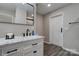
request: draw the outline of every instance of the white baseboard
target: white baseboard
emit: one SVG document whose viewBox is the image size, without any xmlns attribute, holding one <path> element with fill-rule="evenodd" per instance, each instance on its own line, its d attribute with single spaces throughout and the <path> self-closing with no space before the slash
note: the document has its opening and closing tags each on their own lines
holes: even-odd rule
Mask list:
<svg viewBox="0 0 79 59">
<path fill-rule="evenodd" d="M 79 52 L 75 51 L 75 50 L 62 47 L 63 49 L 72 53 L 79 54 Z"/>
</svg>

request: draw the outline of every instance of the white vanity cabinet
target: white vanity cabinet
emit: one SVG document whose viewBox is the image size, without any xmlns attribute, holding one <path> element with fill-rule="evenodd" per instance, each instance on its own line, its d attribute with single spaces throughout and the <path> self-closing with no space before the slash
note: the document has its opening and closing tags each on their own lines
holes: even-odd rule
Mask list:
<svg viewBox="0 0 79 59">
<path fill-rule="evenodd" d="M 43 56 L 43 39 L 33 39 L 35 40 L 30 40 L 16 43 L 12 44 L 7 44 L 1 47 L 0 48 L 0 55 L 5 56 Z"/>
</svg>

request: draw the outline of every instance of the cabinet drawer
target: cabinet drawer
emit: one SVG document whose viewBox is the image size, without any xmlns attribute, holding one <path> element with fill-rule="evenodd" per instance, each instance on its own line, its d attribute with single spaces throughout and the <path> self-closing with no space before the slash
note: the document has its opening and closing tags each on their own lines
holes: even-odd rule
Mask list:
<svg viewBox="0 0 79 59">
<path fill-rule="evenodd" d="M 43 40 L 41 39 L 34 39 L 36 40 L 31 40 L 30 42 L 30 40 L 26 42 L 23 42 L 20 46 L 24 47 L 30 45 L 35 46 L 39 44 L 37 43 L 41 43 L 39 42 L 43 43 Z"/>
<path fill-rule="evenodd" d="M 43 48 L 41 47 L 44 47 L 40 45 L 39 47 L 33 47 L 32 50 L 29 50 L 28 53 L 26 52 L 23 53 L 25 57 L 26 56 L 42 56 L 43 54 Z"/>
<path fill-rule="evenodd" d="M 43 56 L 43 43 L 40 43 L 36 44 L 36 43 L 33 45 L 31 46 L 33 47 L 26 49 L 27 47 L 23 49 L 24 53 L 23 51 L 23 56 Z"/>
<path fill-rule="evenodd" d="M 42 50 L 36 50 L 38 49 L 27 52 L 29 53 L 24 53 L 23 56 L 43 56 Z"/>
<path fill-rule="evenodd" d="M 18 51 L 19 51 L 19 49 L 14 47 L 14 48 L 5 49 L 5 47 L 2 51 L 2 55 L 6 55 L 10 54 L 15 53 Z"/>
<path fill-rule="evenodd" d="M 2 55 L 6 55 L 14 53 L 20 50 L 20 45 L 15 43 L 16 44 L 5 45 L 2 49 Z"/>
<path fill-rule="evenodd" d="M 41 45 L 37 46 L 39 47 L 35 46 L 37 47 L 33 47 L 32 51 L 34 56 L 43 56 L 43 46 Z"/>
<path fill-rule="evenodd" d="M 23 56 L 23 55 L 22 51 L 18 51 L 13 53 L 7 54 L 5 55 L 7 56 Z"/>
<path fill-rule="evenodd" d="M 35 49 L 37 50 L 33 50 L 33 56 L 43 56 L 43 52 L 40 48 L 39 50 Z"/>
<path fill-rule="evenodd" d="M 44 43 L 40 42 L 38 43 L 34 43 L 31 45 L 35 48 L 39 48 L 41 46 L 42 48 L 43 44 Z"/>
</svg>

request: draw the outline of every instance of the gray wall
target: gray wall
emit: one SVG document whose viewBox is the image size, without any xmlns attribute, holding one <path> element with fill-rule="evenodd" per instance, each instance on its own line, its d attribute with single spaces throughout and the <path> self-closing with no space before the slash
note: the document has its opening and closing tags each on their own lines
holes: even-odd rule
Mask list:
<svg viewBox="0 0 79 59">
<path fill-rule="evenodd" d="M 43 16 L 37 13 L 36 24 L 36 30 L 37 34 L 43 36 L 44 34 L 44 30 L 42 29 L 44 29 Z"/>
<path fill-rule="evenodd" d="M 45 15 L 47 16 L 44 16 L 44 31 L 45 41 L 48 42 L 49 42 L 49 15 Z"/>
<path fill-rule="evenodd" d="M 64 18 L 63 24 L 64 30 L 63 34 L 64 32 L 64 40 L 63 38 L 64 42 L 63 41 L 64 45 L 63 45 L 65 48 L 75 50 L 79 52 L 79 24 L 71 25 L 67 24 L 70 22 L 75 21 L 79 21 L 79 4 L 72 4 L 68 6 L 53 12 L 48 14 L 44 16 L 44 22 L 45 32 L 46 40 L 45 41 L 49 42 L 49 28 L 48 30 L 49 26 L 49 17 L 54 15 L 58 13 L 61 13 L 61 11 L 64 15 L 63 20 Z"/>
</svg>

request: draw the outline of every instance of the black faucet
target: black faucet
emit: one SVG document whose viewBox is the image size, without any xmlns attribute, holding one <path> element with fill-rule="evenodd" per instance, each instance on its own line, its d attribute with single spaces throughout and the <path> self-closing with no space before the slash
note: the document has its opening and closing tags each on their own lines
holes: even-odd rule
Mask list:
<svg viewBox="0 0 79 59">
<path fill-rule="evenodd" d="M 26 31 L 26 36 L 30 36 L 29 35 L 30 30 L 28 28 Z"/>
</svg>

